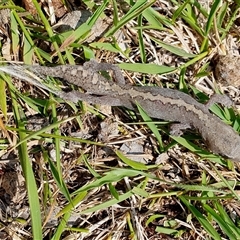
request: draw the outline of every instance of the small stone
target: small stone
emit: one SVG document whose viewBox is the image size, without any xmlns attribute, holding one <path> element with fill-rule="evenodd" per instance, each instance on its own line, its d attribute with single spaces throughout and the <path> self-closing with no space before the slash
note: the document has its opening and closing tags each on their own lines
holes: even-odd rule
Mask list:
<svg viewBox="0 0 240 240">
<path fill-rule="evenodd" d="M 217 83 L 220 83 L 224 86 L 228 86 L 230 85 L 235 87 L 239 87 L 240 85 L 240 71 L 239 67 L 240 63 L 240 56 L 226 55 L 219 55 L 216 60 L 216 65 L 214 71 L 215 76 Z"/>
</svg>

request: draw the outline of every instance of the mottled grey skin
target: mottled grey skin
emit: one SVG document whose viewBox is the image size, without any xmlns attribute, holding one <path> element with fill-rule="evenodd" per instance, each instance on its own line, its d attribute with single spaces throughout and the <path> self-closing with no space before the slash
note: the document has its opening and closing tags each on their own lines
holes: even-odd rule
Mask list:
<svg viewBox="0 0 240 240">
<path fill-rule="evenodd" d="M 164 97 L 165 101 L 162 100 L 158 101 L 154 101 L 154 104 L 150 103 L 139 98 L 136 99 L 137 101 L 150 116 L 156 118 L 160 118 L 166 120 L 178 122 L 182 124 L 186 124 L 198 130 L 205 142 L 207 147 L 213 152 L 229 158 L 235 161 L 240 161 L 240 137 L 234 129 L 228 125 L 224 123 L 218 118 L 209 112 L 208 108 L 204 105 L 198 102 L 187 94 L 175 90 L 159 88 L 147 89 L 149 87 L 144 87 L 144 91 L 150 90 L 152 94 L 160 98 Z M 170 99 L 173 99 L 173 95 L 175 99 L 171 101 Z M 138 87 L 138 91 L 140 90 Z"/>
<path fill-rule="evenodd" d="M 94 61 L 90 61 L 82 66 L 63 65 L 51 68 L 39 66 L 32 66 L 28 69 L 39 74 L 62 78 L 68 82 L 80 87 L 87 92 L 83 93 L 77 91 L 73 91 L 69 93 L 59 92 L 58 95 L 62 98 L 76 102 L 80 100 L 95 104 L 101 104 L 113 106 L 124 106 L 130 109 L 136 109 L 136 103 L 140 104 L 150 117 L 177 122 L 184 126 L 195 128 L 201 135 L 209 149 L 213 152 L 221 155 L 235 161 L 240 161 L 240 137 L 234 129 L 227 125 L 214 115 L 210 113 L 207 106 L 198 102 L 188 95 L 182 92 L 175 90 L 156 87 L 139 87 L 126 84 L 120 70 L 116 66 L 105 63 L 98 63 Z M 97 72 L 101 70 L 112 70 L 116 82 L 106 80 L 103 76 Z"/>
</svg>

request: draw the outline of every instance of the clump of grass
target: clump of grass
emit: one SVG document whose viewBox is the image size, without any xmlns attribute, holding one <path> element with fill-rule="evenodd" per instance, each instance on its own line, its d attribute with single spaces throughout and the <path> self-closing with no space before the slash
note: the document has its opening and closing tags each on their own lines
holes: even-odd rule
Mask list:
<svg viewBox="0 0 240 240">
<path fill-rule="evenodd" d="M 11 224 L 19 223 L 15 229 L 10 225 L 2 225 L 4 232 L 25 239 L 62 239 L 70 237 L 77 239 L 104 239 L 108 238 L 123 239 L 175 238 L 184 239 L 194 238 L 205 239 L 239 239 L 238 220 L 239 197 L 236 192 L 238 185 L 238 168 L 234 169 L 234 164 L 208 152 L 195 133 L 189 132 L 180 137 L 169 136 L 165 122 L 153 122 L 139 105 L 139 112 L 144 122 L 137 123 L 138 117 L 132 112 L 121 112 L 117 135 L 102 143 L 99 140 L 99 122 L 116 121 L 113 117 L 104 112 L 85 103 L 66 103 L 46 91 L 38 89 L 28 83 L 12 83 L 10 76 L 1 74 L 0 87 L 0 105 L 2 112 L 0 126 L 3 132 L 1 136 L 1 158 L 7 152 L 14 152 L 19 159 L 25 179 L 27 194 L 27 201 L 22 201 L 22 205 L 29 206 L 30 216 L 23 222 L 20 215 L 12 220 Z M 84 8 L 90 9 L 92 15 L 86 22 L 76 28 L 60 33 L 51 25 L 46 7 L 33 0 L 33 15 L 11 1 L 0 3 L 0 9 L 10 9 L 9 24 L 11 30 L 9 36 L 13 60 L 31 64 L 36 63 L 44 65 L 80 64 L 91 58 L 118 64 L 134 84 L 153 85 L 175 88 L 193 95 L 202 103 L 209 98 L 193 85 L 198 79 L 202 79 L 202 89 L 212 92 L 216 90 L 209 72 L 210 60 L 215 53 L 228 49 L 225 39 L 231 37 L 239 9 L 239 4 L 230 4 L 226 1 L 213 1 L 208 5 L 203 1 L 127 1 L 101 1 L 95 4 L 91 1 L 84 1 Z M 119 150 L 123 142 L 140 142 L 149 161 L 147 165 L 139 162 L 135 162 Z M 227 123 L 239 129 L 239 117 L 231 110 L 216 106 L 211 110 Z M 34 131 L 26 130 L 27 117 L 34 113 L 48 119 L 51 124 Z M 48 83 L 51 88 L 61 88 L 63 84 L 56 79 L 49 78 Z M 89 129 L 87 138 L 75 137 L 72 132 L 86 133 L 85 129 Z M 98 30 L 106 17 L 108 21 L 103 32 Z M 89 41 L 94 32 L 99 36 Z M 122 123 L 135 122 L 134 126 Z"/>
</svg>

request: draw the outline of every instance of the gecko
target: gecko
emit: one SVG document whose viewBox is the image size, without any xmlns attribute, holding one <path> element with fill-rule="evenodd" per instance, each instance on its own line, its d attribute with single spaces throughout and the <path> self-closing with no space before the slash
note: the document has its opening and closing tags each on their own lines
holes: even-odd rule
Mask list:
<svg viewBox="0 0 240 240">
<path fill-rule="evenodd" d="M 81 88 L 83 92 L 77 90 L 73 90 L 69 92 L 60 91 L 56 93 L 59 97 L 76 103 L 80 100 L 85 101 L 91 104 L 97 104 L 113 106 L 122 106 L 132 110 L 137 110 L 136 103 L 140 105 L 150 117 L 170 121 L 174 123 L 179 129 L 194 128 L 199 132 L 210 151 L 234 161 L 240 161 L 240 137 L 236 131 L 230 126 L 221 121 L 218 117 L 214 115 L 210 112 L 209 108 L 214 102 L 219 102 L 217 98 L 208 104 L 202 104 L 187 94 L 178 90 L 153 86 L 135 86 L 130 84 L 126 84 L 122 73 L 120 69 L 117 65 L 106 63 L 99 63 L 93 59 L 81 65 L 62 65 L 54 67 L 49 67 L 37 65 L 27 65 L 23 67 L 40 76 L 48 76 L 60 78 L 68 82 Z M 99 71 L 111 71 L 113 72 L 114 81 L 108 80 Z M 5 70 L 1 68 L 0 70 Z"/>
</svg>

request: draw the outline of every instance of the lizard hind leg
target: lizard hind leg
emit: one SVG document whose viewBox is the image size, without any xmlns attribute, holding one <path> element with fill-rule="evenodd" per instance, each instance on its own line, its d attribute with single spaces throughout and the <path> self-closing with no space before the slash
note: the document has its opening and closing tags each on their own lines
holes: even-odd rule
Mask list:
<svg viewBox="0 0 240 240">
<path fill-rule="evenodd" d="M 232 100 L 226 95 L 217 94 L 213 94 L 215 95 L 212 95 L 206 104 L 206 107 L 209 109 L 213 104 L 218 103 L 219 103 L 226 107 L 231 107 L 233 104 Z"/>
</svg>

